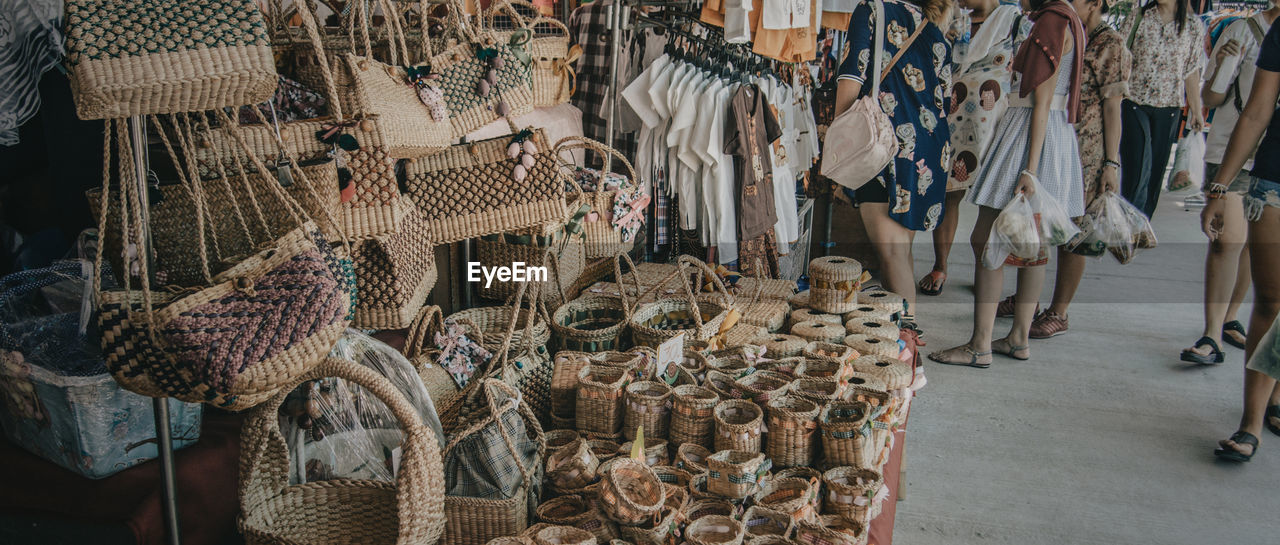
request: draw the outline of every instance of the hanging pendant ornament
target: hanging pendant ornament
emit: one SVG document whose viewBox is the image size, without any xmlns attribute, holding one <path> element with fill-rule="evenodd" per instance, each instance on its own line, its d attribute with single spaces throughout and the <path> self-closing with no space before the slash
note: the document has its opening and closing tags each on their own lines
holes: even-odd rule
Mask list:
<svg viewBox="0 0 1280 545">
<path fill-rule="evenodd" d="M 534 156 L 529 154 L 524 154 L 521 158 L 521 164 L 527 169 L 531 169 L 534 167 L 536 160 Z"/>
<path fill-rule="evenodd" d="M 510 112 L 510 108 L 505 101 L 499 101 L 496 106 L 495 110 L 498 115 L 502 117 L 506 117 Z"/>
<path fill-rule="evenodd" d="M 497 70 L 490 68 L 486 73 L 485 80 L 491 85 L 497 85 Z"/>
<path fill-rule="evenodd" d="M 507 151 L 507 155 L 509 159 L 515 160 L 520 156 L 523 149 L 521 143 L 517 141 L 514 141 L 509 144 Z"/>
<path fill-rule="evenodd" d="M 481 80 L 477 87 L 477 93 L 482 97 L 488 97 L 490 93 L 491 89 L 491 84 L 485 80 Z"/>
<path fill-rule="evenodd" d="M 522 164 L 518 164 L 513 168 L 512 175 L 516 182 L 521 182 L 525 180 L 527 176 L 528 172 L 526 168 Z"/>
</svg>

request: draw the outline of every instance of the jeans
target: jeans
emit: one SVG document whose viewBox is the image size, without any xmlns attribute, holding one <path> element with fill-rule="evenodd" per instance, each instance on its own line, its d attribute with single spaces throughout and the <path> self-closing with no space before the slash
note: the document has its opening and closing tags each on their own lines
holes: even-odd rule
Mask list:
<svg viewBox="0 0 1280 545">
<path fill-rule="evenodd" d="M 1163 187 L 1163 180 L 1175 139 L 1181 109 L 1176 107 L 1153 107 L 1124 100 L 1122 107 L 1122 130 L 1120 150 L 1122 167 L 1121 172 L 1121 195 L 1150 218 L 1157 206 L 1159 197 Z"/>
<path fill-rule="evenodd" d="M 1280 208 L 1280 182 L 1254 177 L 1249 190 L 1245 195 L 1245 212 L 1248 220 L 1255 222 L 1260 220 L 1266 207 Z"/>
</svg>

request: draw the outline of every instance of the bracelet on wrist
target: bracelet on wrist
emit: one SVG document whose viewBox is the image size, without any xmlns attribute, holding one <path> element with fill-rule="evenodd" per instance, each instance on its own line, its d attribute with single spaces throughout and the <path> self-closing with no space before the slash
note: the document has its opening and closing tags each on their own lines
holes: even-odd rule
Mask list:
<svg viewBox="0 0 1280 545">
<path fill-rule="evenodd" d="M 1207 199 L 1214 200 L 1220 200 L 1225 198 L 1225 192 L 1209 192 L 1205 194 Z"/>
<path fill-rule="evenodd" d="M 1103 161 L 1103 167 L 1113 167 L 1119 170 L 1121 168 L 1121 164 L 1113 160 L 1107 159 Z"/>
</svg>

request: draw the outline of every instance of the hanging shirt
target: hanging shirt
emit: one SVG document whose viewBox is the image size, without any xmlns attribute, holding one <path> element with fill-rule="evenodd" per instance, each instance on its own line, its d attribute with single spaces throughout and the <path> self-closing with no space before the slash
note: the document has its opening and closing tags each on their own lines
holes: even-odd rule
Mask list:
<svg viewBox="0 0 1280 545">
<path fill-rule="evenodd" d="M 725 41 L 731 44 L 746 43 L 752 40 L 752 24 L 749 18 L 752 7 L 751 0 L 724 0 L 724 35 Z"/>
<path fill-rule="evenodd" d="M 729 117 L 730 101 L 735 89 L 726 85 L 718 90 L 716 94 L 709 103 L 709 110 L 713 113 L 707 145 L 707 154 L 716 158 L 716 167 L 710 181 L 712 185 L 706 196 L 716 210 L 713 219 L 713 241 L 717 248 L 718 263 L 728 264 L 738 260 L 737 202 L 735 188 L 735 167 L 732 155 L 726 153 L 725 136 Z"/>
<path fill-rule="evenodd" d="M 732 97 L 729 123 L 726 124 L 725 151 L 734 156 L 735 164 L 739 241 L 754 239 L 773 229 L 777 221 L 773 190 L 773 172 L 769 157 L 771 143 L 779 137 L 781 132 L 777 121 L 759 88 L 752 83 L 739 88 Z"/>
</svg>

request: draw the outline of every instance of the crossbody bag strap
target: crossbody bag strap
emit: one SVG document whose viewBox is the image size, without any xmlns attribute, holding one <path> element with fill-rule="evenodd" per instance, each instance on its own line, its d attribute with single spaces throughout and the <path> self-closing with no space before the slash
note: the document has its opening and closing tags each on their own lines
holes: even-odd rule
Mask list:
<svg viewBox="0 0 1280 545">
<path fill-rule="evenodd" d="M 873 60 L 872 73 L 872 85 L 868 94 L 879 104 L 879 91 L 884 75 L 882 71 L 882 57 L 884 52 L 885 32 L 885 8 L 883 0 L 875 0 L 872 7 L 874 14 L 874 24 L 873 33 L 874 45 L 872 55 Z"/>
<path fill-rule="evenodd" d="M 1125 47 L 1131 51 L 1135 42 L 1137 33 L 1144 16 L 1145 11 L 1143 5 L 1137 5 L 1134 23 L 1130 30 Z"/>
<path fill-rule="evenodd" d="M 930 22 L 922 17 L 921 21 L 917 25 L 915 30 L 906 42 L 901 46 L 888 65 L 879 75 L 879 79 L 886 77 L 899 60 L 909 49 L 914 42 L 922 33 L 925 28 Z"/>
</svg>

